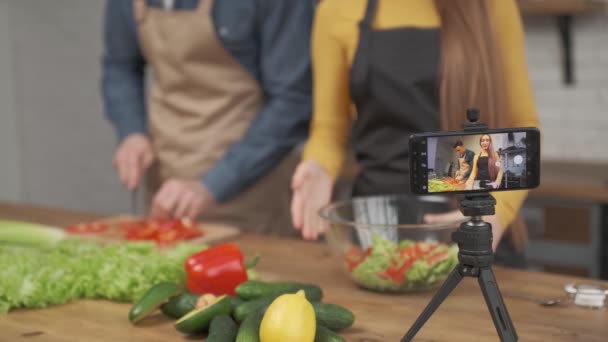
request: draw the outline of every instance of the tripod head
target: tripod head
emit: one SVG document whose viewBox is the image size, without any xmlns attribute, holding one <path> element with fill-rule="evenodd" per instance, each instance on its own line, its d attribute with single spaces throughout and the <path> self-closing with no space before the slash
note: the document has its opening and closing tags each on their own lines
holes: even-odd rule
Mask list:
<svg viewBox="0 0 608 342">
<path fill-rule="evenodd" d="M 474 193 L 467 194 L 460 200 L 459 207 L 463 215 L 471 218 L 469 221 L 462 223 L 459 229 L 452 234 L 452 240 L 459 245 L 459 260 L 461 264 L 471 267 L 465 268 L 465 272 L 477 272 L 480 267 L 489 267 L 493 260 L 493 255 L 492 244 L 493 240 L 491 223 L 484 222 L 481 216 L 494 215 L 496 200 L 492 195 L 486 192 Z M 488 129 L 487 125 L 478 122 L 480 114 L 478 109 L 472 108 L 467 110 L 467 118 L 468 122 L 464 126 L 464 131 L 473 132 L 482 132 Z"/>
</svg>

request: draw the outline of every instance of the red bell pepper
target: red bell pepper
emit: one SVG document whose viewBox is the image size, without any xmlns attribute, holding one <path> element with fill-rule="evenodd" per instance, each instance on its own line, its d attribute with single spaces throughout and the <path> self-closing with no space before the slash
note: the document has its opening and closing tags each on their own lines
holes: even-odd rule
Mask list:
<svg viewBox="0 0 608 342">
<path fill-rule="evenodd" d="M 197 294 L 232 295 L 236 295 L 235 288 L 242 283 L 248 280 L 247 272 L 247 268 L 244 263 L 243 254 L 236 244 L 232 243 L 227 243 L 215 246 L 192 255 L 185 261 L 185 268 L 187 276 L 186 285 L 190 291 Z"/>
</svg>

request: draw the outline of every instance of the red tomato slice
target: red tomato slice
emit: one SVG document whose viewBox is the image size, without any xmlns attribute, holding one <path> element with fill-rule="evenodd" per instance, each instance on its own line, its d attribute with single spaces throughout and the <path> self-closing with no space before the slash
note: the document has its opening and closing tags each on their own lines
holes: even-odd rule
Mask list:
<svg viewBox="0 0 608 342">
<path fill-rule="evenodd" d="M 142 227 L 138 229 L 134 229 L 128 232 L 127 233 L 127 239 L 134 240 L 155 240 L 158 234 L 158 230 L 156 226 L 152 225 L 148 225 Z"/>
<path fill-rule="evenodd" d="M 431 266 L 448 258 L 449 251 L 447 250 L 445 250 L 445 251 L 437 253 L 426 258 L 426 262 Z"/>
<path fill-rule="evenodd" d="M 186 240 L 195 238 L 204 235 L 202 231 L 196 228 L 196 225 L 189 220 L 145 220 L 124 222 L 119 225 L 120 230 L 122 231 L 126 239 L 131 240 L 154 240 L 160 244 L 172 243 L 181 240 Z"/>
</svg>

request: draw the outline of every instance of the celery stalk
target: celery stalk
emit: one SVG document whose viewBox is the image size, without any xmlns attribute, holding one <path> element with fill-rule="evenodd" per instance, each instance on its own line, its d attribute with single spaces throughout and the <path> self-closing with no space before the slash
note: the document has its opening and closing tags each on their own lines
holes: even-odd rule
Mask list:
<svg viewBox="0 0 608 342">
<path fill-rule="evenodd" d="M 0 220 L 0 244 L 8 244 L 23 245 L 37 247 L 49 247 L 54 245 L 65 238 L 66 234 L 63 230 L 53 227 L 32 223 L 16 221 Z"/>
</svg>

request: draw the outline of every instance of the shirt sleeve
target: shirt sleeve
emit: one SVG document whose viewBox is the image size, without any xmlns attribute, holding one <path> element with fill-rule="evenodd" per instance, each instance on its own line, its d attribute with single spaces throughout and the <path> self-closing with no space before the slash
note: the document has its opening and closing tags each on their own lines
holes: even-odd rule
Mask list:
<svg viewBox="0 0 608 342">
<path fill-rule="evenodd" d="M 134 18 L 132 1 L 116 0 L 107 0 L 104 21 L 104 50 L 102 60 L 102 91 L 105 113 L 108 119 L 115 128 L 120 141 L 130 134 L 135 133 L 144 133 L 146 129 L 146 112 L 144 96 L 144 84 L 145 62 L 140 50 L 138 40 Z"/>
<path fill-rule="evenodd" d="M 232 146 L 225 155 L 203 178 L 203 182 L 217 201 L 224 202 L 243 191 L 278 165 L 287 154 L 291 152 L 296 145 L 307 138 L 311 112 L 311 104 L 310 39 L 313 11 L 313 4 L 308 1 L 274 0 L 259 0 L 258 5 L 259 55 L 260 80 L 266 99 L 265 104 L 252 123 L 242 140 Z"/>
<path fill-rule="evenodd" d="M 521 16 L 515 0 L 493 0 L 493 21 L 498 41 L 499 52 L 502 57 L 504 79 L 506 87 L 507 112 L 506 123 L 507 127 L 540 127 L 539 121 L 533 97 L 533 93 L 529 79 L 525 50 L 525 36 Z M 499 218 L 505 227 L 512 223 L 528 194 L 527 190 L 519 191 L 497 192 L 492 195 L 497 199 L 496 212 Z"/>
<path fill-rule="evenodd" d="M 335 32 L 334 27 L 336 20 L 337 12 L 331 1 L 322 1 L 318 6 L 313 28 L 312 39 L 312 57 L 314 88 L 313 86 L 314 106 L 310 137 L 305 148 L 304 159 L 318 161 L 333 179 L 337 178 L 341 171 L 345 160 L 349 137 L 351 120 L 349 110 L 351 101 L 349 93 L 349 79 L 350 65 L 347 57 L 345 44 Z"/>
</svg>

